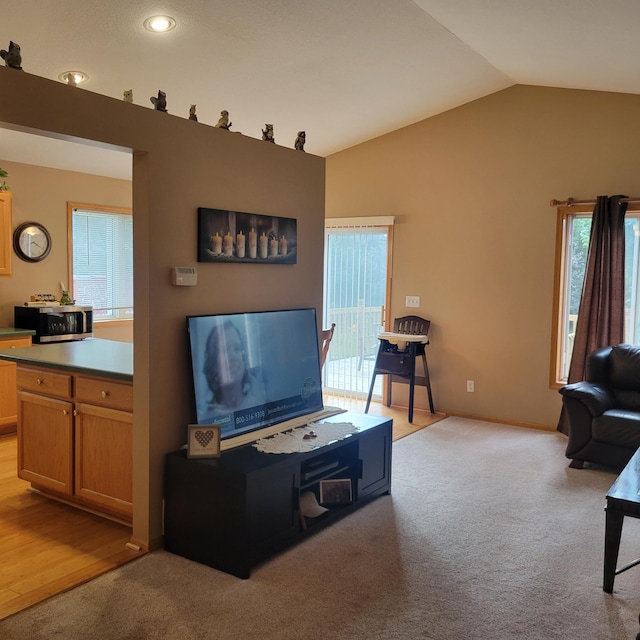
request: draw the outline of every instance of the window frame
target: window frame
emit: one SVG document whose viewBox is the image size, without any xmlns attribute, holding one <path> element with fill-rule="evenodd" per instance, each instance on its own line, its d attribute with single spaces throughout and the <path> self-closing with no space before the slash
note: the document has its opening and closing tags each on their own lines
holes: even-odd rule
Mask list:
<svg viewBox="0 0 640 640">
<path fill-rule="evenodd" d="M 68 286 L 71 297 L 74 298 L 74 266 L 73 261 L 74 257 L 73 244 L 73 215 L 75 210 L 117 215 L 127 215 L 132 216 L 133 212 L 131 208 L 115 206 L 75 202 L 67 201 L 67 242 L 68 250 L 67 254 L 68 266 Z M 109 323 L 110 325 L 131 323 L 134 318 L 134 311 L 132 306 L 131 314 L 126 317 L 99 318 L 94 312 L 93 320 L 94 324 L 99 323 Z"/>
<path fill-rule="evenodd" d="M 569 219 L 573 216 L 586 213 L 591 218 L 596 202 L 592 203 L 557 205 L 556 237 L 553 300 L 552 333 L 550 363 L 550 388 L 557 389 L 568 383 L 562 376 L 563 337 L 565 308 L 568 303 L 567 268 L 568 238 Z M 629 203 L 626 215 L 627 219 L 634 217 L 640 225 L 640 203 L 634 201 Z M 633 275 L 637 277 L 640 268 L 636 267 Z"/>
</svg>

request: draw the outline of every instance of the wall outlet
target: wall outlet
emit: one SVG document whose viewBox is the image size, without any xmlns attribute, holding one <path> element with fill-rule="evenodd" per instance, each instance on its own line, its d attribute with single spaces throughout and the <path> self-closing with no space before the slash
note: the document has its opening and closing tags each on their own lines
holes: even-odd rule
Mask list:
<svg viewBox="0 0 640 640">
<path fill-rule="evenodd" d="M 406 296 L 406 307 L 414 307 L 416 308 L 420 306 L 420 297 L 418 296 Z"/>
<path fill-rule="evenodd" d="M 475 382 L 472 380 L 467 380 L 467 392 L 474 392 L 475 390 Z"/>
</svg>

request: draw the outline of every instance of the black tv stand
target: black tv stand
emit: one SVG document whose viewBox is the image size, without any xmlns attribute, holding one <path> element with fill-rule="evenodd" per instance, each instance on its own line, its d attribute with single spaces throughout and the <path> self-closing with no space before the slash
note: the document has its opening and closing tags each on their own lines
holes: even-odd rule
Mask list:
<svg viewBox="0 0 640 640">
<path fill-rule="evenodd" d="M 351 422 L 360 429 L 353 435 L 309 452 L 289 454 L 263 454 L 250 444 L 224 451 L 219 459 L 187 459 L 184 449 L 166 455 L 165 484 L 164 543 L 166 550 L 242 578 L 248 578 L 253 566 L 381 495 L 391 493 L 391 462 L 392 420 L 368 415 L 345 413 L 326 420 L 337 422 Z M 311 490 L 319 501 L 321 480 L 340 479 L 350 490 L 350 499 L 333 502 L 329 500 L 323 505 L 329 510 L 316 517 L 305 517 L 300 511 L 300 494 Z"/>
</svg>

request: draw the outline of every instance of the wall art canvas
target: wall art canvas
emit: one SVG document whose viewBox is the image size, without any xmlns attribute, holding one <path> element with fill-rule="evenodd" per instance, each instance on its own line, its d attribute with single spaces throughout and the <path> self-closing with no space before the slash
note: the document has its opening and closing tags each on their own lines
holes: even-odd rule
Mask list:
<svg viewBox="0 0 640 640">
<path fill-rule="evenodd" d="M 254 263 L 293 264 L 297 263 L 297 230 L 296 219 L 200 207 L 198 211 L 198 262 L 231 262 Z"/>
</svg>

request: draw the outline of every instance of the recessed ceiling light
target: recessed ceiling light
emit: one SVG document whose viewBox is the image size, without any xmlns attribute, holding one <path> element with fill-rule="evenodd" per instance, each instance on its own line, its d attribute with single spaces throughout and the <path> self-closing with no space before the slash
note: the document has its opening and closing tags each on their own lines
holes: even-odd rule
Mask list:
<svg viewBox="0 0 640 640">
<path fill-rule="evenodd" d="M 67 71 L 62 73 L 57 77 L 63 82 L 69 85 L 76 86 L 88 80 L 89 76 L 85 72 L 78 71 L 72 70 L 74 71 Z"/>
<path fill-rule="evenodd" d="M 172 17 L 164 15 L 158 15 L 146 19 L 143 24 L 147 30 L 160 33 L 169 31 L 175 28 L 177 22 Z"/>
</svg>

